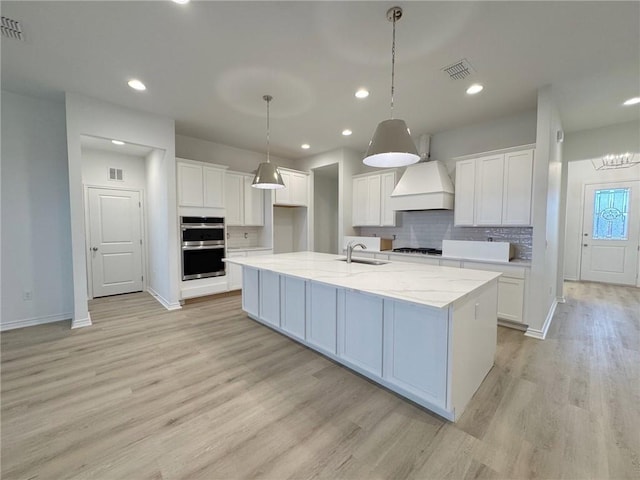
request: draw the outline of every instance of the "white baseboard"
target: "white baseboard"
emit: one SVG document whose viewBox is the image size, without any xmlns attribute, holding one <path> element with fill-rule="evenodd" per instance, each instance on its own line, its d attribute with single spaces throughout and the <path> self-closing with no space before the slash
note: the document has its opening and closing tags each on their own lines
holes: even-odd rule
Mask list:
<svg viewBox="0 0 640 480">
<path fill-rule="evenodd" d="M 92 326 L 92 324 L 91 317 L 89 312 L 87 312 L 87 317 L 83 319 L 77 319 L 79 320 L 74 319 L 72 320 L 72 324 L 71 328 L 74 329 Z"/>
<path fill-rule="evenodd" d="M 542 329 L 533 329 L 529 327 L 525 333 L 525 335 L 534 338 L 544 340 L 546 337 L 549 328 L 553 319 L 558 302 L 555 298 L 548 312 L 547 316 L 543 325 Z"/>
<path fill-rule="evenodd" d="M 168 310 L 177 310 L 183 308 L 178 301 L 173 303 L 168 301 L 154 290 L 153 288 L 147 286 L 147 291 L 162 305 Z"/>
<path fill-rule="evenodd" d="M 20 328 L 50 323 L 59 321 L 68 320 L 72 318 L 72 313 L 62 313 L 58 314 L 29 318 L 10 321 L 0 324 L 0 331 L 5 331 Z"/>
<path fill-rule="evenodd" d="M 566 297 L 564 296 L 558 296 L 556 299 L 557 303 L 566 303 Z"/>
</svg>

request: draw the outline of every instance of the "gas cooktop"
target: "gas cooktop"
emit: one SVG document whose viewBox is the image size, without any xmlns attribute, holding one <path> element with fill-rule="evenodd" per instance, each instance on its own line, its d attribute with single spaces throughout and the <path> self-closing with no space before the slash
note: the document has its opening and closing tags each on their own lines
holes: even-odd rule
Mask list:
<svg viewBox="0 0 640 480">
<path fill-rule="evenodd" d="M 422 248 L 404 247 L 399 248 L 394 248 L 392 252 L 403 253 L 411 253 L 429 255 L 442 255 L 442 250 L 434 248 Z"/>
</svg>

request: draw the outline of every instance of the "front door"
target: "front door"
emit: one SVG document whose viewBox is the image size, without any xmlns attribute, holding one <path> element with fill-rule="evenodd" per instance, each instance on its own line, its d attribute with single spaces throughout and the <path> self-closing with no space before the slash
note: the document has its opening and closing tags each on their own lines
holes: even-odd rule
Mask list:
<svg viewBox="0 0 640 480">
<path fill-rule="evenodd" d="M 142 249 L 140 193 L 135 191 L 89 188 L 89 254 L 91 261 L 93 298 L 97 297 L 134 292 L 142 290 Z"/>
<path fill-rule="evenodd" d="M 628 285 L 635 285 L 638 265 L 638 250 L 640 230 L 640 181 L 586 185 L 584 202 L 581 274 L 581 280 Z"/>
</svg>

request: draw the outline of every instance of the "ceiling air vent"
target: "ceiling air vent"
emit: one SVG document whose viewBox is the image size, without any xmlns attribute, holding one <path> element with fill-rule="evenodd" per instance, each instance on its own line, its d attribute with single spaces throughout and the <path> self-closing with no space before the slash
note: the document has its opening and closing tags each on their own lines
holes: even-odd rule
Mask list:
<svg viewBox="0 0 640 480">
<path fill-rule="evenodd" d="M 460 80 L 465 78 L 472 74 L 475 71 L 467 59 L 463 59 L 441 69 L 448 74 L 452 80 Z"/>
<path fill-rule="evenodd" d="M 123 170 L 121 169 L 109 167 L 109 180 L 116 181 L 123 181 Z"/>
<path fill-rule="evenodd" d="M 22 28 L 19 22 L 2 15 L 0 27 L 2 36 L 4 37 L 16 39 L 24 41 L 24 35 L 22 31 Z"/>
</svg>

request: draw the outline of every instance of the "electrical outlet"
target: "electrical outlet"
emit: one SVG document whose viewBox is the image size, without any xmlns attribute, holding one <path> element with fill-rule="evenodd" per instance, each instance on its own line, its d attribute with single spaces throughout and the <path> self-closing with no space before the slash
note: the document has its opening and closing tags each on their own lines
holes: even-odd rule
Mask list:
<svg viewBox="0 0 640 480">
<path fill-rule="evenodd" d="M 32 299 L 32 291 L 28 290 L 24 290 L 23 295 L 23 300 L 26 301 L 31 301 Z"/>
</svg>

